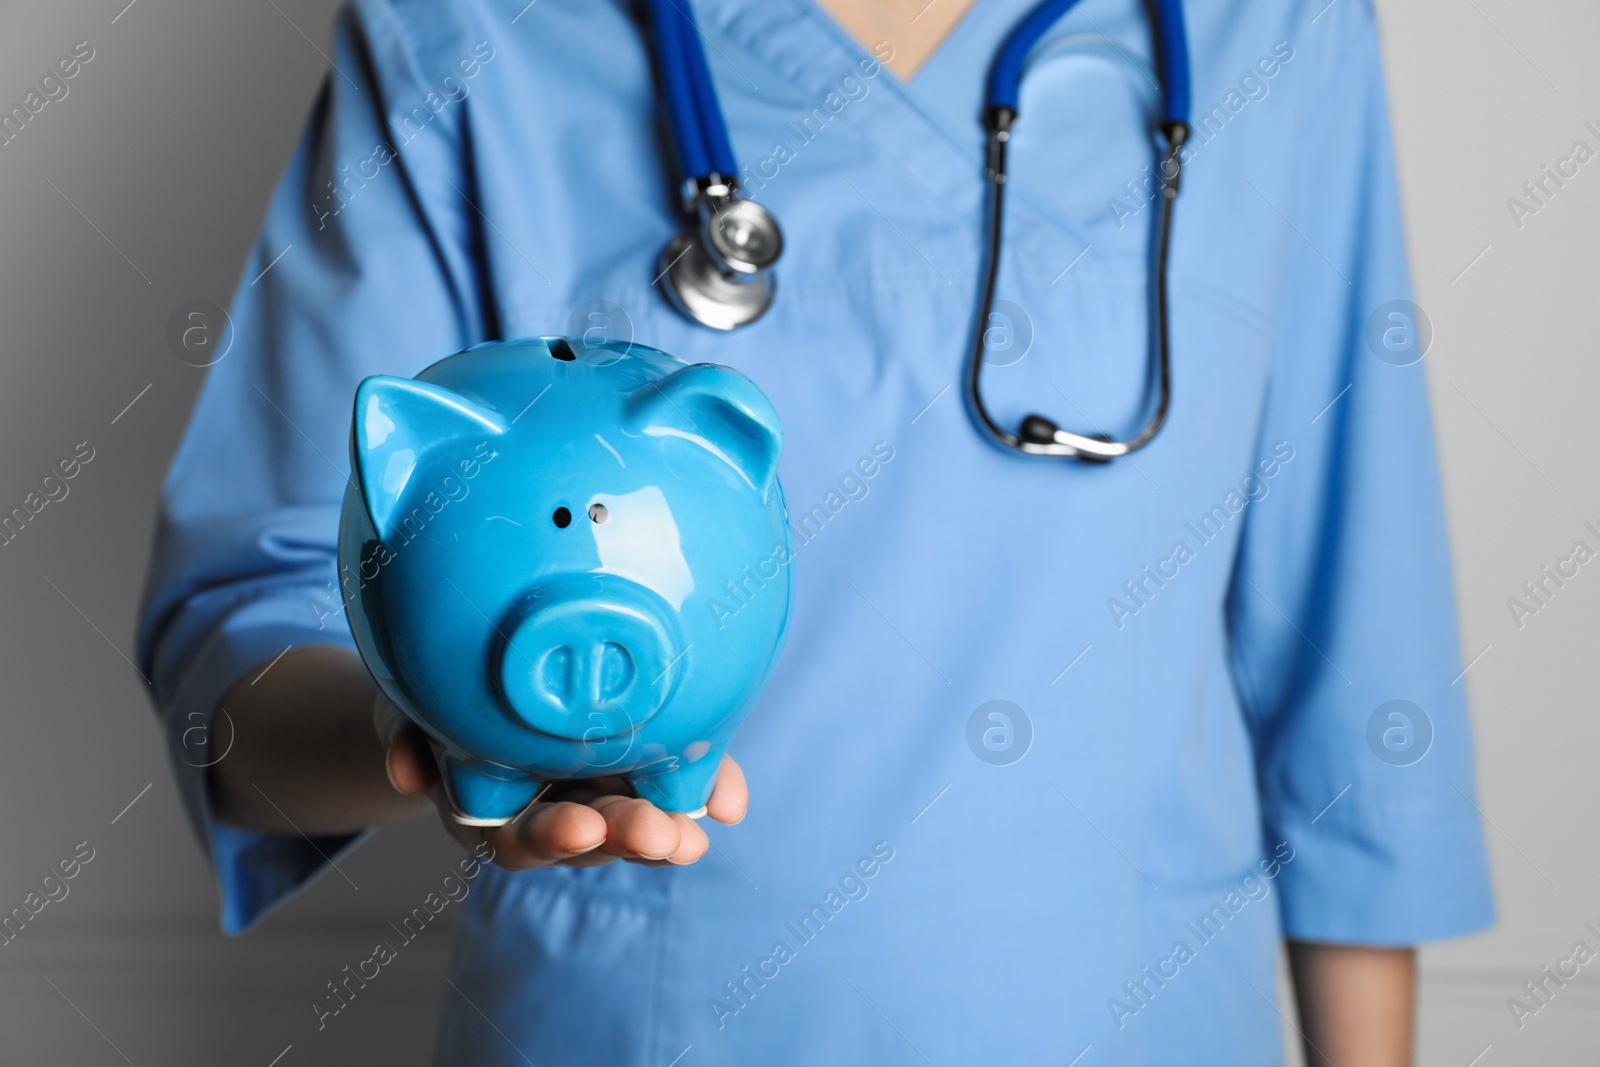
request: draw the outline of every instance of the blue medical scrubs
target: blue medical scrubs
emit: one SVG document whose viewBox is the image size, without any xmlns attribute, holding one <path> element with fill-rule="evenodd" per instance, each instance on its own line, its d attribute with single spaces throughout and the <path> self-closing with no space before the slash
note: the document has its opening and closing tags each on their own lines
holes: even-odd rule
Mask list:
<svg viewBox="0 0 1600 1067">
<path fill-rule="evenodd" d="M 311 842 L 220 827 L 207 812 L 194 734 L 234 678 L 291 644 L 350 642 L 332 581 L 353 391 L 366 374 L 408 374 L 481 339 L 595 330 L 744 371 L 774 400 L 787 434 L 781 471 L 796 537 L 794 612 L 784 659 L 731 747 L 752 782 L 751 814 L 693 868 L 483 872 L 469 897 L 436 1054 L 447 1064 L 678 1064 L 1279 1063 L 1273 963 L 1282 938 L 1402 945 L 1476 931 L 1492 921 L 1421 344 L 1410 293 L 1378 47 L 1369 0 L 1187 4 L 1196 115 L 1172 244 L 1173 409 L 1161 436 L 1130 459 L 1100 466 L 1019 457 L 974 433 L 957 378 L 972 334 L 984 199 L 979 94 L 988 59 L 1025 0 L 980 0 L 918 75 L 902 85 L 866 50 L 805 0 L 698 0 L 694 5 L 747 187 L 786 227 L 777 302 L 757 325 L 725 335 L 680 320 L 653 289 L 659 251 L 680 223 L 650 56 L 633 5 L 575 0 L 359 0 L 338 20 L 333 72 L 279 188 L 233 304 L 234 345 L 210 375 L 169 478 L 140 642 L 192 815 L 216 868 L 225 929 L 243 931 L 325 865 Z M 1037 410 L 1079 430 L 1126 434 L 1140 422 L 1145 381 L 1154 79 L 1148 23 L 1136 0 L 1086 0 L 1032 55 L 1022 93 L 1000 294 L 985 388 L 1003 423 Z"/>
</svg>

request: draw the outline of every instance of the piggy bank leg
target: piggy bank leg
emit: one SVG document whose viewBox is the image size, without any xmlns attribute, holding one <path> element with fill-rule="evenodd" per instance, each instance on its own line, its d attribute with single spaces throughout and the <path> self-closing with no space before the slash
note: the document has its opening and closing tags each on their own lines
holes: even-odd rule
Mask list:
<svg viewBox="0 0 1600 1067">
<path fill-rule="evenodd" d="M 492 827 L 504 825 L 526 808 L 541 792 L 544 784 L 533 778 L 508 769 L 480 764 L 469 764 L 448 756 L 441 756 L 440 761 L 443 781 L 450 801 L 454 820 L 463 825 Z"/>
<path fill-rule="evenodd" d="M 663 811 L 685 813 L 696 819 L 703 816 L 723 758 L 723 749 L 719 747 L 710 750 L 698 760 L 691 763 L 680 759 L 671 762 L 669 769 L 662 770 L 650 766 L 628 779 L 640 797 L 653 803 Z"/>
</svg>

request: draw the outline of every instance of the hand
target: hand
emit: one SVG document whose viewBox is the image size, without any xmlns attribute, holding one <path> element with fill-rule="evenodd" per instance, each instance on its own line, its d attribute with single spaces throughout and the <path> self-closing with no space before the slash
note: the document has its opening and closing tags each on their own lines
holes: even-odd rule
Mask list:
<svg viewBox="0 0 1600 1067">
<path fill-rule="evenodd" d="M 493 862 L 513 872 L 555 865 L 586 867 L 605 865 L 619 859 L 650 866 L 679 866 L 694 863 L 709 849 L 709 838 L 687 814 L 664 812 L 648 801 L 634 797 L 626 782 L 619 778 L 601 778 L 562 783 L 503 827 L 491 828 L 463 826 L 454 821 L 432 749 L 424 733 L 386 703 L 374 718 L 381 737 L 387 741 L 387 772 L 395 791 L 408 796 L 426 793 L 435 802 L 447 831 L 468 850 L 485 841 L 493 850 Z M 707 816 L 728 825 L 739 823 L 746 815 L 748 795 L 743 772 L 732 758 L 724 757 L 707 808 Z"/>
</svg>

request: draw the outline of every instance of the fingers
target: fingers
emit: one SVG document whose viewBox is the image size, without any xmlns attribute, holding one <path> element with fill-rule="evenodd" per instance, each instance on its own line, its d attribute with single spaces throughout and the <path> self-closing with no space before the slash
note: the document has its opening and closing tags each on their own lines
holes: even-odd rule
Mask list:
<svg viewBox="0 0 1600 1067">
<path fill-rule="evenodd" d="M 748 790 L 743 771 L 733 758 L 725 756 L 719 768 L 712 794 L 707 804 L 707 816 L 726 825 L 733 825 L 742 821 L 747 813 L 748 803 Z"/>
<path fill-rule="evenodd" d="M 536 803 L 506 826 L 485 830 L 453 824 L 430 748 L 419 730 L 413 735 L 399 733 L 390 749 L 390 777 L 400 792 L 429 791 L 435 794 L 452 835 L 470 848 L 479 837 L 494 849 L 494 863 L 515 872 L 558 864 L 576 867 L 600 866 L 620 859 L 650 866 L 689 865 L 703 858 L 711 843 L 701 826 L 686 814 L 665 812 L 649 802 L 622 791 L 630 788 L 620 779 L 596 779 L 570 785 L 558 794 L 560 798 Z M 748 792 L 743 772 L 734 760 L 724 757 L 706 810 L 710 817 L 729 826 L 741 822 L 747 812 Z"/>
<path fill-rule="evenodd" d="M 508 870 L 521 871 L 571 861 L 593 852 L 608 841 L 608 820 L 599 812 L 585 804 L 562 801 L 553 803 L 536 803 L 510 824 L 483 832 L 483 838 L 494 850 L 494 862 Z"/>
<path fill-rule="evenodd" d="M 427 792 L 439 783 L 439 773 L 436 760 L 425 736 L 420 729 L 408 722 L 393 730 L 386 758 L 386 769 L 390 783 L 401 794 L 410 795 Z"/>
<path fill-rule="evenodd" d="M 607 825 L 607 836 L 603 850 L 616 857 L 663 861 L 671 858 L 678 851 L 681 836 L 679 827 L 672 817 L 647 801 L 628 797 L 612 795 L 596 798 L 590 805 L 604 817 Z"/>
<path fill-rule="evenodd" d="M 704 856 L 710 845 L 709 839 L 697 822 L 686 814 L 672 813 L 670 817 L 677 827 L 679 834 L 679 845 L 671 857 L 665 861 L 672 865 L 687 865 L 696 862 Z"/>
<path fill-rule="evenodd" d="M 494 851 L 494 862 L 508 870 L 521 871 L 558 864 L 576 867 L 600 866 L 621 859 L 648 865 L 688 865 L 701 859 L 709 848 L 709 840 L 694 820 L 682 813 L 665 813 L 647 801 L 611 793 L 580 802 L 569 800 L 536 804 L 507 826 L 479 832 Z"/>
</svg>

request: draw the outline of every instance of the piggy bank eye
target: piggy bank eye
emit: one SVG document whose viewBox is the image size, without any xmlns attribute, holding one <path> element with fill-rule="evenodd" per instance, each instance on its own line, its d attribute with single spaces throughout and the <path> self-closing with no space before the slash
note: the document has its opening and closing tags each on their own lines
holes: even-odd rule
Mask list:
<svg viewBox="0 0 1600 1067">
<path fill-rule="evenodd" d="M 593 503 L 588 510 L 588 514 L 592 521 L 597 524 L 604 523 L 607 519 L 609 515 L 608 509 L 604 504 L 598 503 Z"/>
<path fill-rule="evenodd" d="M 572 517 L 570 510 L 564 506 L 556 508 L 552 517 L 555 527 L 564 529 L 570 524 Z"/>
</svg>

